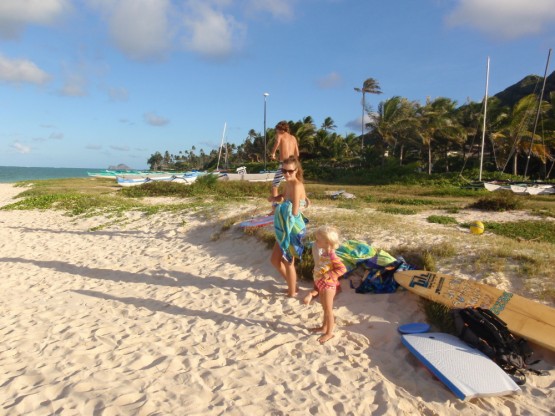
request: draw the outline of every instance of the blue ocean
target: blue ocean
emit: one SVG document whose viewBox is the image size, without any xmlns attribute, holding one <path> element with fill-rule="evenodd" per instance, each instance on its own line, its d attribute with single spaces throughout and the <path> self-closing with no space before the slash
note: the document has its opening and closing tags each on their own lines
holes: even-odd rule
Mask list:
<svg viewBox="0 0 555 416">
<path fill-rule="evenodd" d="M 63 178 L 73 178 L 88 177 L 87 172 L 92 172 L 102 170 L 95 168 L 62 168 L 40 167 L 24 167 L 0 166 L 0 183 L 13 183 L 18 181 L 44 179 Z"/>
</svg>

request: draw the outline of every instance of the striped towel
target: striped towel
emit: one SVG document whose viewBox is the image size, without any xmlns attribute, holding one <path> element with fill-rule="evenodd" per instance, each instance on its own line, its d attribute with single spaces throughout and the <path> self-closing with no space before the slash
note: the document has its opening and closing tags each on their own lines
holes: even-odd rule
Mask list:
<svg viewBox="0 0 555 416">
<path fill-rule="evenodd" d="M 301 258 L 304 248 L 303 239 L 305 235 L 307 219 L 300 212 L 295 216 L 292 212 L 292 202 L 286 201 L 277 206 L 274 215 L 274 228 L 277 241 L 281 249 L 283 257 L 287 262 L 291 263 L 295 257 Z"/>
</svg>

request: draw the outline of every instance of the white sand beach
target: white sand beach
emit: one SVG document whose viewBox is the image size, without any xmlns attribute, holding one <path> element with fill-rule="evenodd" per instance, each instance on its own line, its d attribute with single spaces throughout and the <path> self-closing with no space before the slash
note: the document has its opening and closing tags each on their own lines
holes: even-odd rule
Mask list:
<svg viewBox="0 0 555 416">
<path fill-rule="evenodd" d="M 73 218 L 55 210 L 37 211 L 0 211 L 0 414 L 5 415 L 453 415 L 552 415 L 555 411 L 555 354 L 539 348 L 533 348 L 548 376 L 530 375 L 520 394 L 461 401 L 418 362 L 402 344 L 397 329 L 400 324 L 425 320 L 418 297 L 406 291 L 383 295 L 356 294 L 345 280 L 334 305 L 337 322 L 335 337 L 322 346 L 308 329 L 321 323 L 321 307 L 317 300 L 308 306 L 281 293 L 285 286 L 269 263 L 270 250 L 235 226 L 215 239 L 211 238 L 217 227 L 192 215 L 162 213 L 148 216 L 129 212 L 129 219 L 93 231 L 93 227 L 109 222 L 104 217 Z M 22 189 L 0 183 L 0 206 L 8 204 Z M 311 286 L 301 281 L 301 295 Z M 382 241 L 376 236 L 378 242 L 391 247 L 392 240 Z M 501 284 L 510 287 L 513 282 L 502 280 Z"/>
</svg>

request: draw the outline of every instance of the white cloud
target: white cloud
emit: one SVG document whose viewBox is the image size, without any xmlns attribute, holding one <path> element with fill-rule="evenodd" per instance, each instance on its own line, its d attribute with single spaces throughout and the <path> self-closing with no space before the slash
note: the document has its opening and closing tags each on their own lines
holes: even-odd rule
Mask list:
<svg viewBox="0 0 555 416">
<path fill-rule="evenodd" d="M 131 150 L 130 149 L 128 146 L 119 146 L 111 145 L 110 148 L 117 151 L 122 151 L 126 152 Z"/>
<path fill-rule="evenodd" d="M 358 133 L 359 135 L 362 131 L 362 116 L 348 122 L 345 126 Z M 365 125 L 371 121 L 371 117 L 367 114 L 365 114 L 364 117 L 364 125 Z M 365 126 L 364 131 L 365 135 L 368 131 L 368 130 Z"/>
<path fill-rule="evenodd" d="M 294 6 L 297 0 L 182 0 L 178 2 L 169 0 L 86 0 L 90 8 L 100 12 L 108 24 L 110 36 L 116 47 L 131 59 L 144 60 L 163 58 L 173 47 L 173 43 L 177 38 L 181 42 L 180 46 L 207 59 L 219 60 L 227 58 L 243 48 L 247 31 L 247 26 L 238 15 L 242 12 L 246 16 L 263 13 L 270 14 L 273 19 L 289 20 L 294 17 Z"/>
<path fill-rule="evenodd" d="M 31 152 L 31 147 L 16 141 L 17 142 L 12 143 L 11 147 L 17 152 L 23 154 L 27 154 Z"/>
<path fill-rule="evenodd" d="M 41 85 L 47 83 L 51 77 L 46 72 L 41 69 L 33 62 L 26 59 L 10 59 L 0 55 L 0 81 L 3 81 L 11 83 L 29 83 Z"/>
<path fill-rule="evenodd" d="M 117 1 L 107 0 L 88 0 L 88 4 L 92 7 L 99 10 L 105 15 L 108 22 L 110 34 L 118 49 L 131 59 L 146 60 L 163 56 L 171 46 L 171 33 L 168 20 L 171 4 L 171 0 L 121 0 Z"/>
<path fill-rule="evenodd" d="M 80 97 L 87 96 L 88 94 L 86 86 L 87 82 L 83 76 L 74 73 L 67 76 L 63 86 L 59 91 L 62 96 L 76 97 Z"/>
<path fill-rule="evenodd" d="M 68 11 L 71 9 L 71 0 L 0 0 L 0 37 L 10 39 L 17 38 L 24 29 L 27 24 L 32 24 L 49 25 L 54 23 Z"/>
<path fill-rule="evenodd" d="M 265 12 L 270 13 L 273 17 L 284 20 L 289 20 L 294 17 L 294 13 L 293 6 L 296 0 L 249 0 L 247 4 L 247 9 L 251 12 Z"/>
<path fill-rule="evenodd" d="M 90 150 L 101 150 L 102 148 L 102 146 L 97 144 L 90 144 L 84 147 L 87 149 Z"/>
<path fill-rule="evenodd" d="M 323 77 L 318 80 L 317 81 L 318 86 L 323 89 L 327 89 L 334 88 L 338 86 L 342 83 L 342 77 L 336 72 L 331 72 L 331 73 Z"/>
<path fill-rule="evenodd" d="M 64 138 L 64 134 L 62 133 L 51 133 L 49 137 L 49 139 L 58 140 L 62 140 Z"/>
<path fill-rule="evenodd" d="M 555 23 L 555 1 L 549 0 L 460 0 L 454 11 L 446 17 L 446 23 L 451 26 L 469 26 L 486 33 L 499 37 L 511 39 L 541 32 L 544 27 Z"/>
<path fill-rule="evenodd" d="M 233 52 L 242 48 L 246 32 L 246 26 L 240 23 L 231 15 L 227 15 L 208 4 L 196 1 L 190 2 L 191 9 L 184 19 L 184 24 L 188 32 L 184 42 L 186 48 L 210 59 L 221 59 L 230 56 Z"/>
<path fill-rule="evenodd" d="M 163 117 L 159 116 L 152 112 L 150 112 L 144 114 L 144 118 L 145 122 L 153 126 L 162 126 L 167 125 L 170 121 L 167 119 Z"/>
<path fill-rule="evenodd" d="M 108 88 L 108 94 L 112 102 L 113 101 L 127 101 L 129 97 L 129 94 L 127 89 L 122 87 L 112 87 Z"/>
</svg>

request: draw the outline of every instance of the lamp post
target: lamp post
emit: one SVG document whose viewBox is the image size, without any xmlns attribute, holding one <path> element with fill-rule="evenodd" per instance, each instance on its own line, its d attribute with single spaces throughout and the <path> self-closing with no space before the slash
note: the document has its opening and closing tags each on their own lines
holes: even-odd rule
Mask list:
<svg viewBox="0 0 555 416">
<path fill-rule="evenodd" d="M 363 88 L 359 88 L 355 87 L 354 90 L 362 93 L 362 108 L 361 129 L 361 149 L 365 148 L 364 147 L 364 126 L 365 106 L 365 96 L 366 90 Z"/>
<path fill-rule="evenodd" d="M 263 94 L 264 98 L 264 171 L 266 171 L 267 147 L 266 132 L 266 108 L 267 98 L 270 94 L 266 92 Z"/>
</svg>

